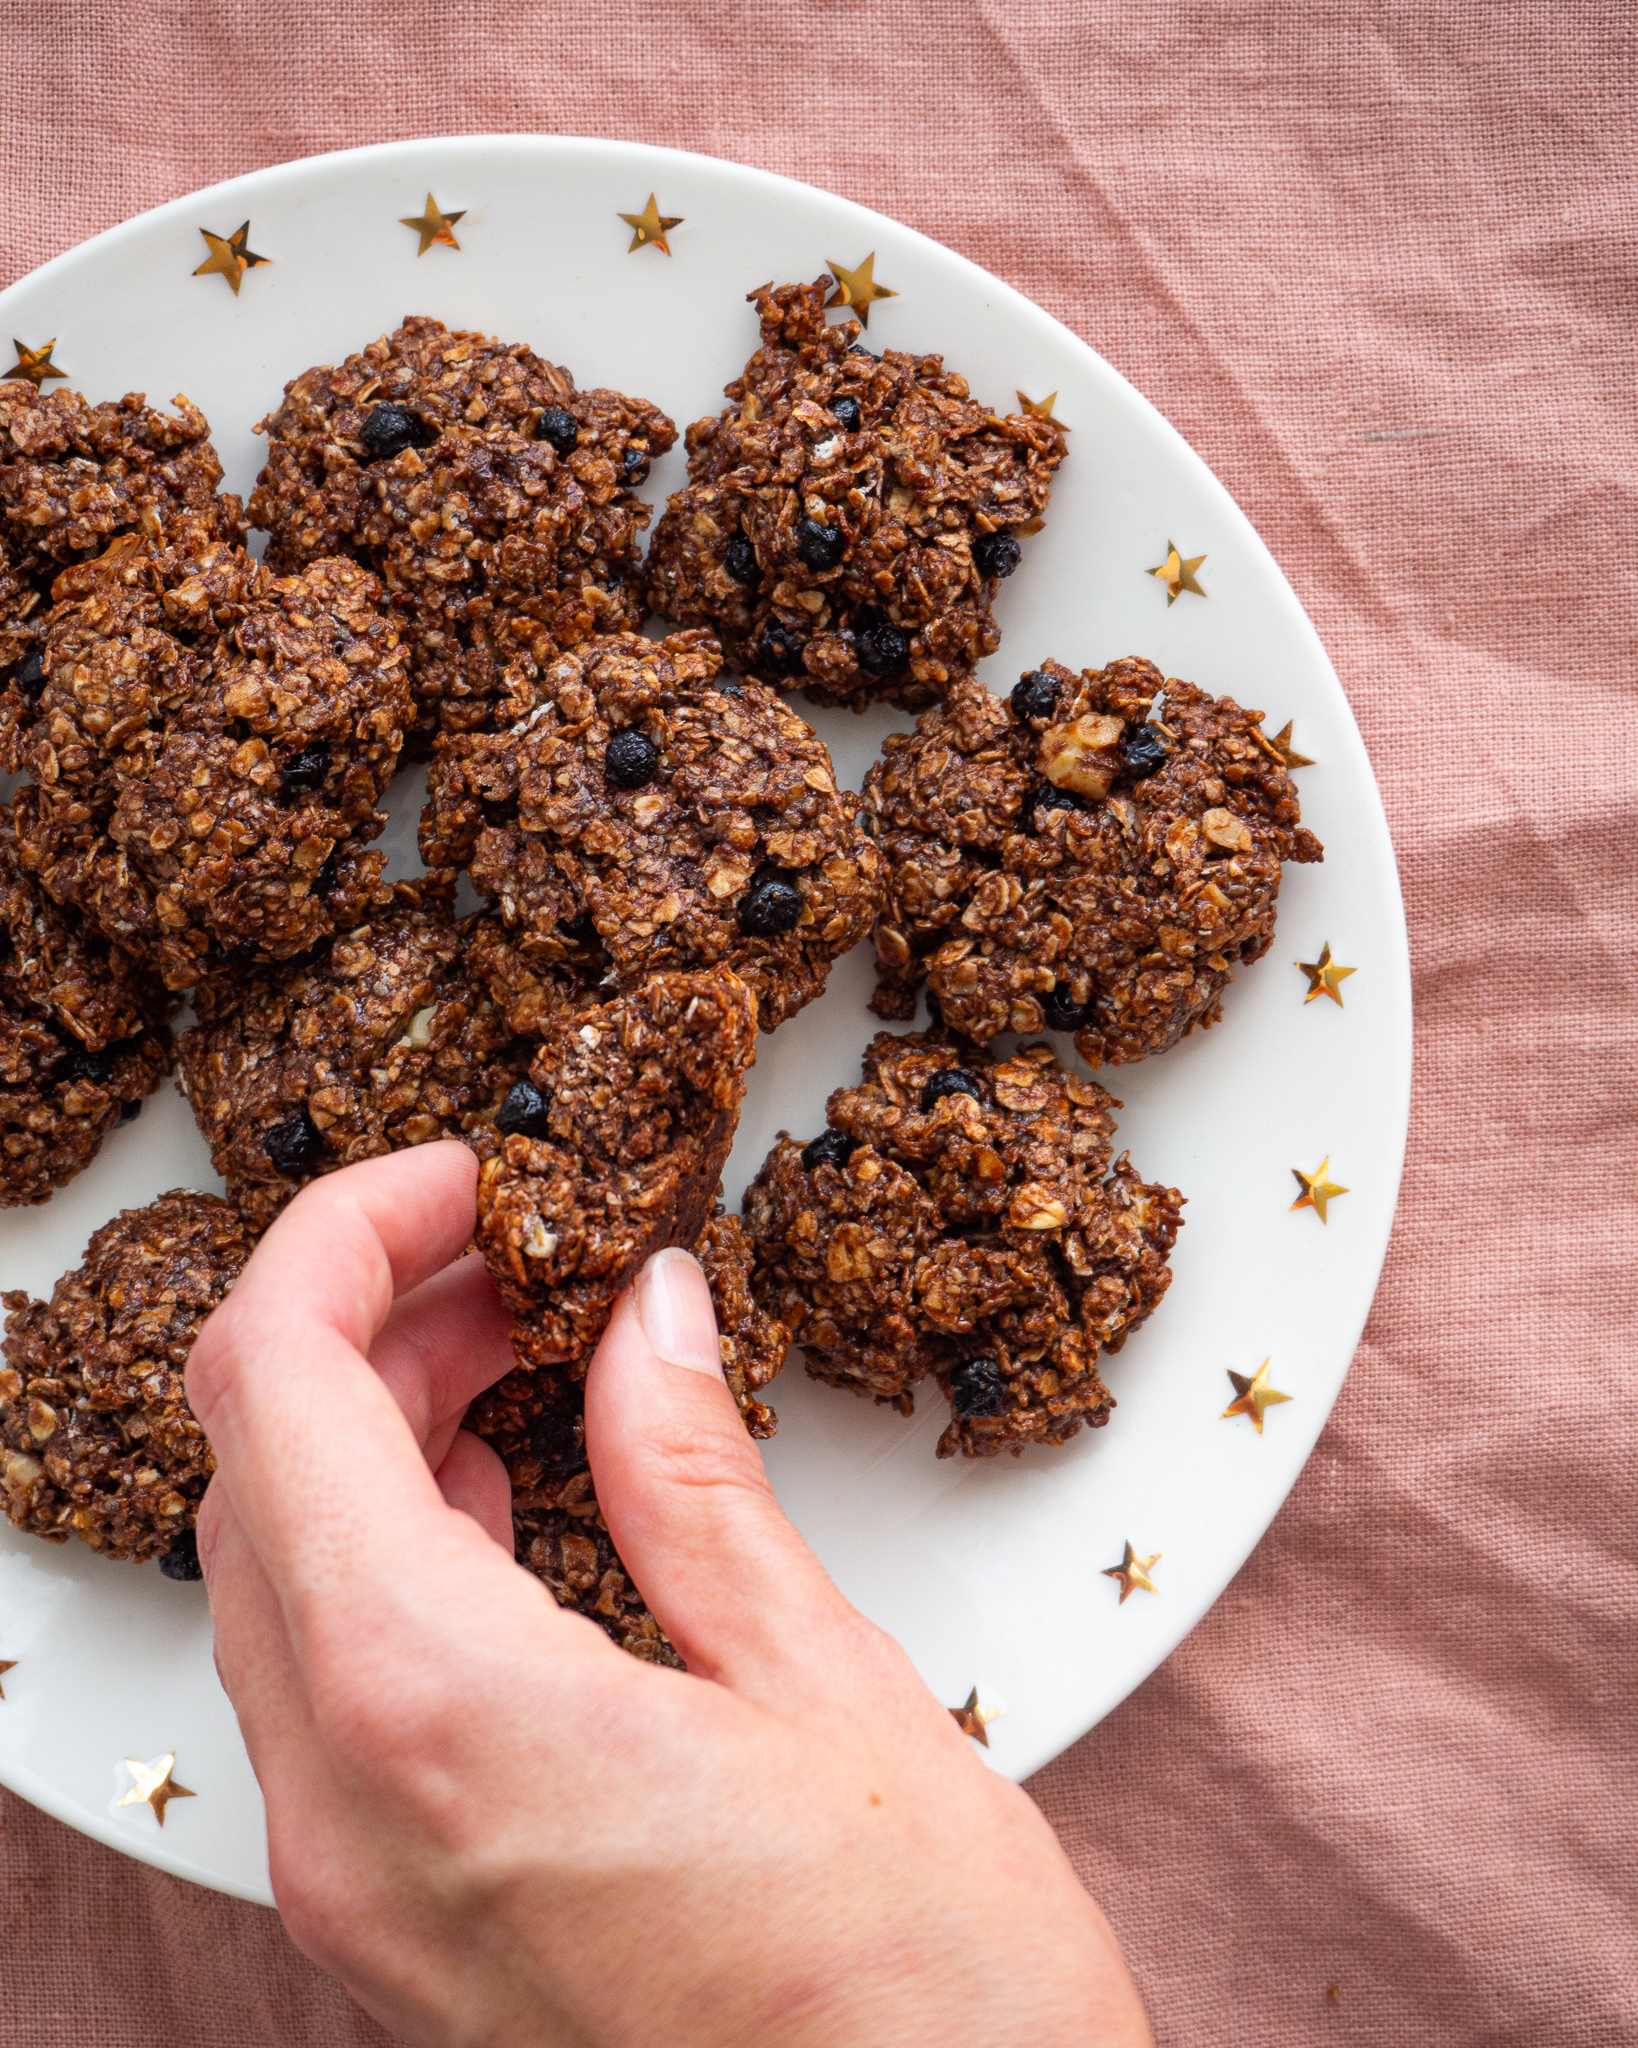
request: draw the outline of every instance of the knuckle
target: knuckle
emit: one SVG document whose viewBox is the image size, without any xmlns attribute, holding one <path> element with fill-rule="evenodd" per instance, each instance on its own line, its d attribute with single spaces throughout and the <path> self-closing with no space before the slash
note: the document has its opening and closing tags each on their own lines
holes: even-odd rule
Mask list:
<svg viewBox="0 0 1638 2048">
<path fill-rule="evenodd" d="M 316 1730 L 323 1748 L 346 1778 L 389 1795 L 400 1811 L 417 1808 L 433 1797 L 445 1774 L 434 1766 L 463 1748 L 470 1738 L 470 1723 L 447 1688 L 417 1681 L 402 1658 L 376 1659 L 345 1655 L 314 1661 L 310 1668 L 309 1689 Z"/>
<path fill-rule="evenodd" d="M 290 1939 L 307 1958 L 331 1976 L 345 1979 L 356 1959 L 356 1943 L 351 1937 L 351 1914 L 338 1913 L 334 1887 L 313 1869 L 310 1846 L 305 1853 L 270 1853 L 270 1872 L 276 1906 Z"/>
<path fill-rule="evenodd" d="M 415 1744 L 425 1717 L 416 1686 L 391 1682 L 374 1668 L 374 1661 L 336 1668 L 329 1660 L 316 1657 L 310 1663 L 309 1688 L 316 1728 L 325 1750 L 351 1775 L 370 1777 L 392 1774 L 401 1750 Z"/>
<path fill-rule="evenodd" d="M 208 1418 L 230 1394 L 242 1365 L 241 1318 L 230 1295 L 206 1320 L 194 1342 L 186 1364 L 184 1377 L 189 1403 L 201 1423 L 208 1423 Z"/>
<path fill-rule="evenodd" d="M 651 1423 L 644 1437 L 645 1459 L 653 1479 L 660 1484 L 686 1490 L 729 1491 L 757 1497 L 772 1497 L 762 1466 L 735 1420 L 732 1428 L 713 1418 L 669 1418 Z"/>
<path fill-rule="evenodd" d="M 310 1855 L 290 1852 L 276 1835 L 270 1844 L 270 1872 L 275 1899 L 286 1930 L 299 1949 L 321 1967 L 335 1974 L 340 1959 L 336 1952 L 333 1918 L 326 1908 L 321 1885 L 313 1879 Z"/>
<path fill-rule="evenodd" d="M 196 1539 L 200 1564 L 208 1585 L 217 1567 L 222 1537 L 222 1515 L 224 1511 L 225 1493 L 208 1482 L 196 1516 Z"/>
</svg>

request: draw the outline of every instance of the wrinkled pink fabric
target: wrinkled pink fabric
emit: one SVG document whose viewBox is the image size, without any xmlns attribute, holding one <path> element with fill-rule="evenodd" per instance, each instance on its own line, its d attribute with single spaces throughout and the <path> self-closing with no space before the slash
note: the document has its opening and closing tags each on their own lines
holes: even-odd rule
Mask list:
<svg viewBox="0 0 1638 2048">
<path fill-rule="evenodd" d="M 1399 1223 L 1367 1337 L 1326 1435 L 1269 1537 L 1214 1612 L 1142 1691 L 1032 1785 L 1121 1936 L 1164 2044 L 1630 2044 L 1638 2040 L 1634 1686 L 1638 1531 L 1634 1301 L 1635 578 L 1638 478 L 1632 329 L 1638 290 L 1634 15 L 1613 0 L 1295 6 L 1288 1 L 971 0 L 614 1 L 573 11 L 508 0 L 31 2 L 0 14 L 6 277 L 139 209 L 241 170 L 318 150 L 435 131 L 566 130 L 676 144 L 797 175 L 898 215 L 1015 283 L 1111 357 L 1198 447 L 1265 535 L 1330 646 L 1377 765 L 1403 866 L 1416 968 L 1418 1087 Z M 39 2048 L 304 2048 L 384 2037 L 287 1944 L 275 1918 L 127 1863 L 11 1799 L 0 1804 L 0 2038 Z"/>
</svg>

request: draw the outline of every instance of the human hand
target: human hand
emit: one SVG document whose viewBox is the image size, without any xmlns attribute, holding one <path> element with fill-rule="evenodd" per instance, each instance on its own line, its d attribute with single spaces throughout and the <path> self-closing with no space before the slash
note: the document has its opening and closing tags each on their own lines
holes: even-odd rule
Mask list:
<svg viewBox="0 0 1638 2048">
<path fill-rule="evenodd" d="M 513 1562 L 508 1477 L 491 1449 L 458 1426 L 468 1401 L 511 1366 L 507 1319 L 477 1257 L 458 1257 L 473 1232 L 475 1164 L 464 1147 L 445 1142 L 359 1165 L 311 1184 L 275 1224 L 193 1348 L 187 1390 L 220 1464 L 199 1520 L 220 1668 L 266 1797 L 274 1889 L 291 1936 L 381 2021 L 413 2044 L 839 2048 L 1147 2043 L 1149 2033 L 1112 1936 L 1029 1798 L 986 1767 L 894 1642 L 852 1610 L 778 1508 L 720 1373 L 709 1294 L 692 1258 L 661 1253 L 618 1304 L 587 1381 L 586 1434 L 600 1502 L 625 1565 L 689 1666 L 687 1673 L 638 1663 Z"/>
</svg>

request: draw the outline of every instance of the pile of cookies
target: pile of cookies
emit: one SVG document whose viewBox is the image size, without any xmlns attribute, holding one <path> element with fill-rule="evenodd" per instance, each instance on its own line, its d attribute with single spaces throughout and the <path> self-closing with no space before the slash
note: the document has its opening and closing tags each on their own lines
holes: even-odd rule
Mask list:
<svg viewBox="0 0 1638 2048">
<path fill-rule="evenodd" d="M 528 349 L 421 319 L 287 385 L 249 508 L 227 494 L 202 416 L 0 385 L 0 770 L 22 781 L 0 812 L 0 1204 L 44 1201 L 175 1068 L 227 1193 L 174 1192 L 106 1224 L 46 1304 L 10 1293 L 0 1390 L 0 1500 L 16 1527 L 196 1576 L 192 1526 L 212 1460 L 182 1390 L 190 1343 L 281 1209 L 315 1176 L 393 1149 L 456 1137 L 480 1158 L 478 1242 L 515 1321 L 515 1368 L 470 1414 L 511 1472 L 519 1559 L 639 1657 L 676 1661 L 609 1541 L 584 1450 L 582 1383 L 613 1301 L 654 1249 L 692 1246 L 716 1298 L 728 1379 L 753 1436 L 774 1429 L 760 1396 L 794 1338 L 816 1376 L 907 1411 L 928 1380 L 949 1404 L 940 1456 L 1060 1444 L 1114 1406 L 1097 1368 L 1162 1298 L 1183 1198 L 1115 1156 L 1111 1096 L 1038 1036 L 1065 1032 L 1090 1066 L 1147 1056 L 1217 1018 L 1223 986 L 1270 944 L 1282 861 L 1321 857 L 1261 717 L 1133 659 L 1081 674 L 1048 661 L 1000 699 L 974 673 L 999 644 L 993 598 L 1040 522 L 1067 442 L 1054 421 L 989 410 L 937 356 L 868 352 L 856 321 L 825 322 L 829 279 L 753 292 L 763 339 L 718 413 L 687 430 L 688 471 L 643 557 L 640 486 L 677 431 L 652 402 L 576 383 Z M 780 1138 L 733 1217 L 716 1201 L 757 1041 L 821 996 L 833 961 L 873 934 L 879 1016 L 929 1028 L 876 1035 L 820 1133 Z M 920 713 L 851 793 L 784 691 Z M 419 878 L 384 880 L 382 799 L 401 762 L 428 761 Z"/>
</svg>

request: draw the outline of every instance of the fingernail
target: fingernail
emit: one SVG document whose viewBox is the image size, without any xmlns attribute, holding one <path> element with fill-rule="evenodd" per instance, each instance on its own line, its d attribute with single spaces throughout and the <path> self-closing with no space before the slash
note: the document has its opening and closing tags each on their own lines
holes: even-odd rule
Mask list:
<svg viewBox="0 0 1638 2048">
<path fill-rule="evenodd" d="M 647 1341 L 657 1355 L 671 1363 L 695 1371 L 722 1376 L 721 1354 L 712 1300 L 703 1271 L 694 1257 L 679 1248 L 667 1248 L 652 1256 L 639 1274 L 636 1287 L 637 1312 Z"/>
</svg>

